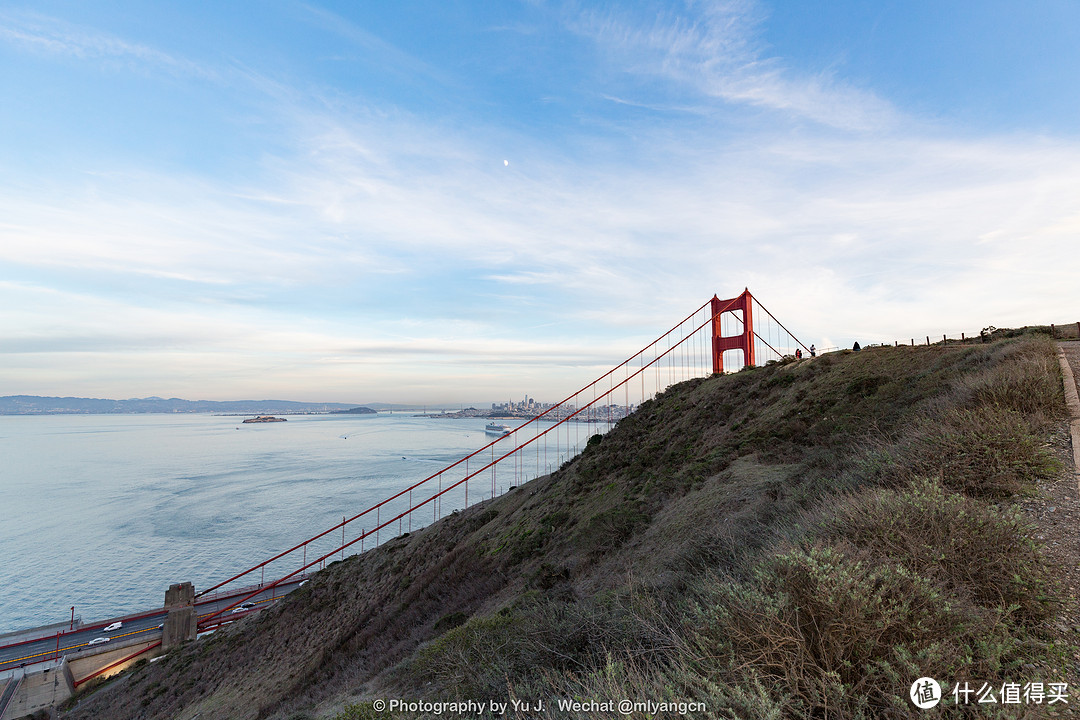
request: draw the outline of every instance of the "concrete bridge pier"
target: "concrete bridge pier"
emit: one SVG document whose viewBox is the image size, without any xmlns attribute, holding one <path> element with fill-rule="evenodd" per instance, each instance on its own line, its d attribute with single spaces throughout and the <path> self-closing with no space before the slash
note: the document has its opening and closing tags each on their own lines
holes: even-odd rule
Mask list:
<svg viewBox="0 0 1080 720">
<path fill-rule="evenodd" d="M 189 582 L 172 584 L 166 592 L 164 608 L 167 612 L 167 616 L 162 633 L 162 650 L 166 651 L 175 646 L 196 638 L 197 632 L 197 616 L 195 606 L 195 594 L 193 584 Z"/>
</svg>

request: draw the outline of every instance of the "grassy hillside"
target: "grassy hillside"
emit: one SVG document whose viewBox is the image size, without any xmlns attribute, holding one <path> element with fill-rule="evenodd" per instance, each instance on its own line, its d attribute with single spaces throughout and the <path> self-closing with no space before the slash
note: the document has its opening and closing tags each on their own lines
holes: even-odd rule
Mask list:
<svg viewBox="0 0 1080 720">
<path fill-rule="evenodd" d="M 946 681 L 1054 680 L 1070 672 L 1067 650 L 1045 630 L 1062 596 L 1036 541 L 1012 503 L 1061 470 L 1044 442 L 1064 413 L 1059 370 L 1049 340 L 1027 337 L 988 344 L 871 349 L 770 366 L 678 385 L 651 401 L 559 471 L 363 555 L 333 564 L 283 603 L 89 692 L 63 718 L 287 718 L 379 718 L 368 702 L 378 697 L 544 701 L 560 698 L 700 701 L 708 709 L 698 717 L 902 717 L 919 714 L 906 698 L 912 680 L 927 675 Z"/>
</svg>

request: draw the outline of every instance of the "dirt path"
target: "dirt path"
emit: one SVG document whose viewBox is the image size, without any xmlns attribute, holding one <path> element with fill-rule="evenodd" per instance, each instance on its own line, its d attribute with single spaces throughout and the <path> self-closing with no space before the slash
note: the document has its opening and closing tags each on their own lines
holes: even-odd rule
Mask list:
<svg viewBox="0 0 1080 720">
<path fill-rule="evenodd" d="M 1057 345 L 1063 352 L 1068 360 L 1073 372 L 1075 386 L 1080 378 L 1080 342 L 1058 342 Z M 1077 390 L 1080 391 L 1080 386 Z"/>
<path fill-rule="evenodd" d="M 1068 408 L 1072 447 L 1073 470 L 1078 480 L 1078 493 L 1080 493 L 1080 342 L 1059 342 L 1058 346 L 1062 356 L 1066 361 L 1062 365 L 1065 388 L 1066 404 Z"/>
<path fill-rule="evenodd" d="M 1052 631 L 1065 643 L 1072 645 L 1074 649 L 1066 660 L 1065 678 L 1069 683 L 1070 698 L 1080 699 L 1080 652 L 1074 648 L 1080 643 L 1080 488 L 1077 459 L 1080 455 L 1080 400 L 1076 394 L 1069 398 L 1069 389 L 1066 385 L 1066 399 L 1071 418 L 1054 435 L 1052 441 L 1053 451 L 1065 468 L 1054 481 L 1041 483 L 1039 496 L 1020 502 L 1024 510 L 1036 525 L 1036 538 L 1045 544 L 1046 553 L 1060 568 L 1061 588 L 1064 602 L 1060 618 L 1052 623 Z M 1080 342 L 1063 342 L 1059 344 L 1071 370 L 1074 390 L 1080 377 Z M 1076 713 L 1078 708 L 1069 707 L 1071 713 Z"/>
</svg>

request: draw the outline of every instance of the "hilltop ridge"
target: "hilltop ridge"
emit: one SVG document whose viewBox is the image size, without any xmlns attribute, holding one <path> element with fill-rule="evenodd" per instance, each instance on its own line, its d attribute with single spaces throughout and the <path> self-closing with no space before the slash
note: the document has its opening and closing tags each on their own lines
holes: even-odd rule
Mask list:
<svg viewBox="0 0 1080 720">
<path fill-rule="evenodd" d="M 634 697 L 703 702 L 701 717 L 773 717 L 914 715 L 906 691 L 916 677 L 1008 679 L 1037 671 L 1044 680 L 1077 677 L 1076 661 L 1046 629 L 1061 609 L 1053 569 L 1015 504 L 1063 471 L 1047 444 L 1062 418 L 1061 382 L 1051 342 L 1031 337 L 988 344 L 866 349 L 680 383 L 648 402 L 556 472 L 357 556 L 333 564 L 285 601 L 79 697 L 62 718 L 350 719 L 391 716 L 371 710 L 373 697 L 508 699 Z"/>
</svg>

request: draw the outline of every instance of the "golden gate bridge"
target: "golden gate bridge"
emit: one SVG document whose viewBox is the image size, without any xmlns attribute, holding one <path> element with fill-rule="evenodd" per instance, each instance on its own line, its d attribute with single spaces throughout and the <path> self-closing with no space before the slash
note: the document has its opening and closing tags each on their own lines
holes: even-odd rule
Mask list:
<svg viewBox="0 0 1080 720">
<path fill-rule="evenodd" d="M 199 620 L 200 630 L 219 622 L 220 616 L 267 589 L 290 581 L 336 557 L 343 559 L 347 549 L 362 551 L 380 544 L 388 533 L 396 537 L 481 501 L 491 499 L 498 493 L 500 476 L 511 487 L 547 473 L 576 455 L 592 435 L 611 426 L 599 409 L 606 405 L 638 406 L 677 382 L 764 364 L 808 348 L 784 327 L 746 288 L 740 295 L 724 301 L 714 296 L 652 342 L 592 382 L 483 447 L 335 525 L 196 594 L 198 598 L 244 580 L 251 587 L 249 593 L 238 595 L 233 603 Z M 254 585 L 253 574 L 259 573 L 259 583 Z M 268 570 L 274 580 L 265 583 Z"/>
</svg>

